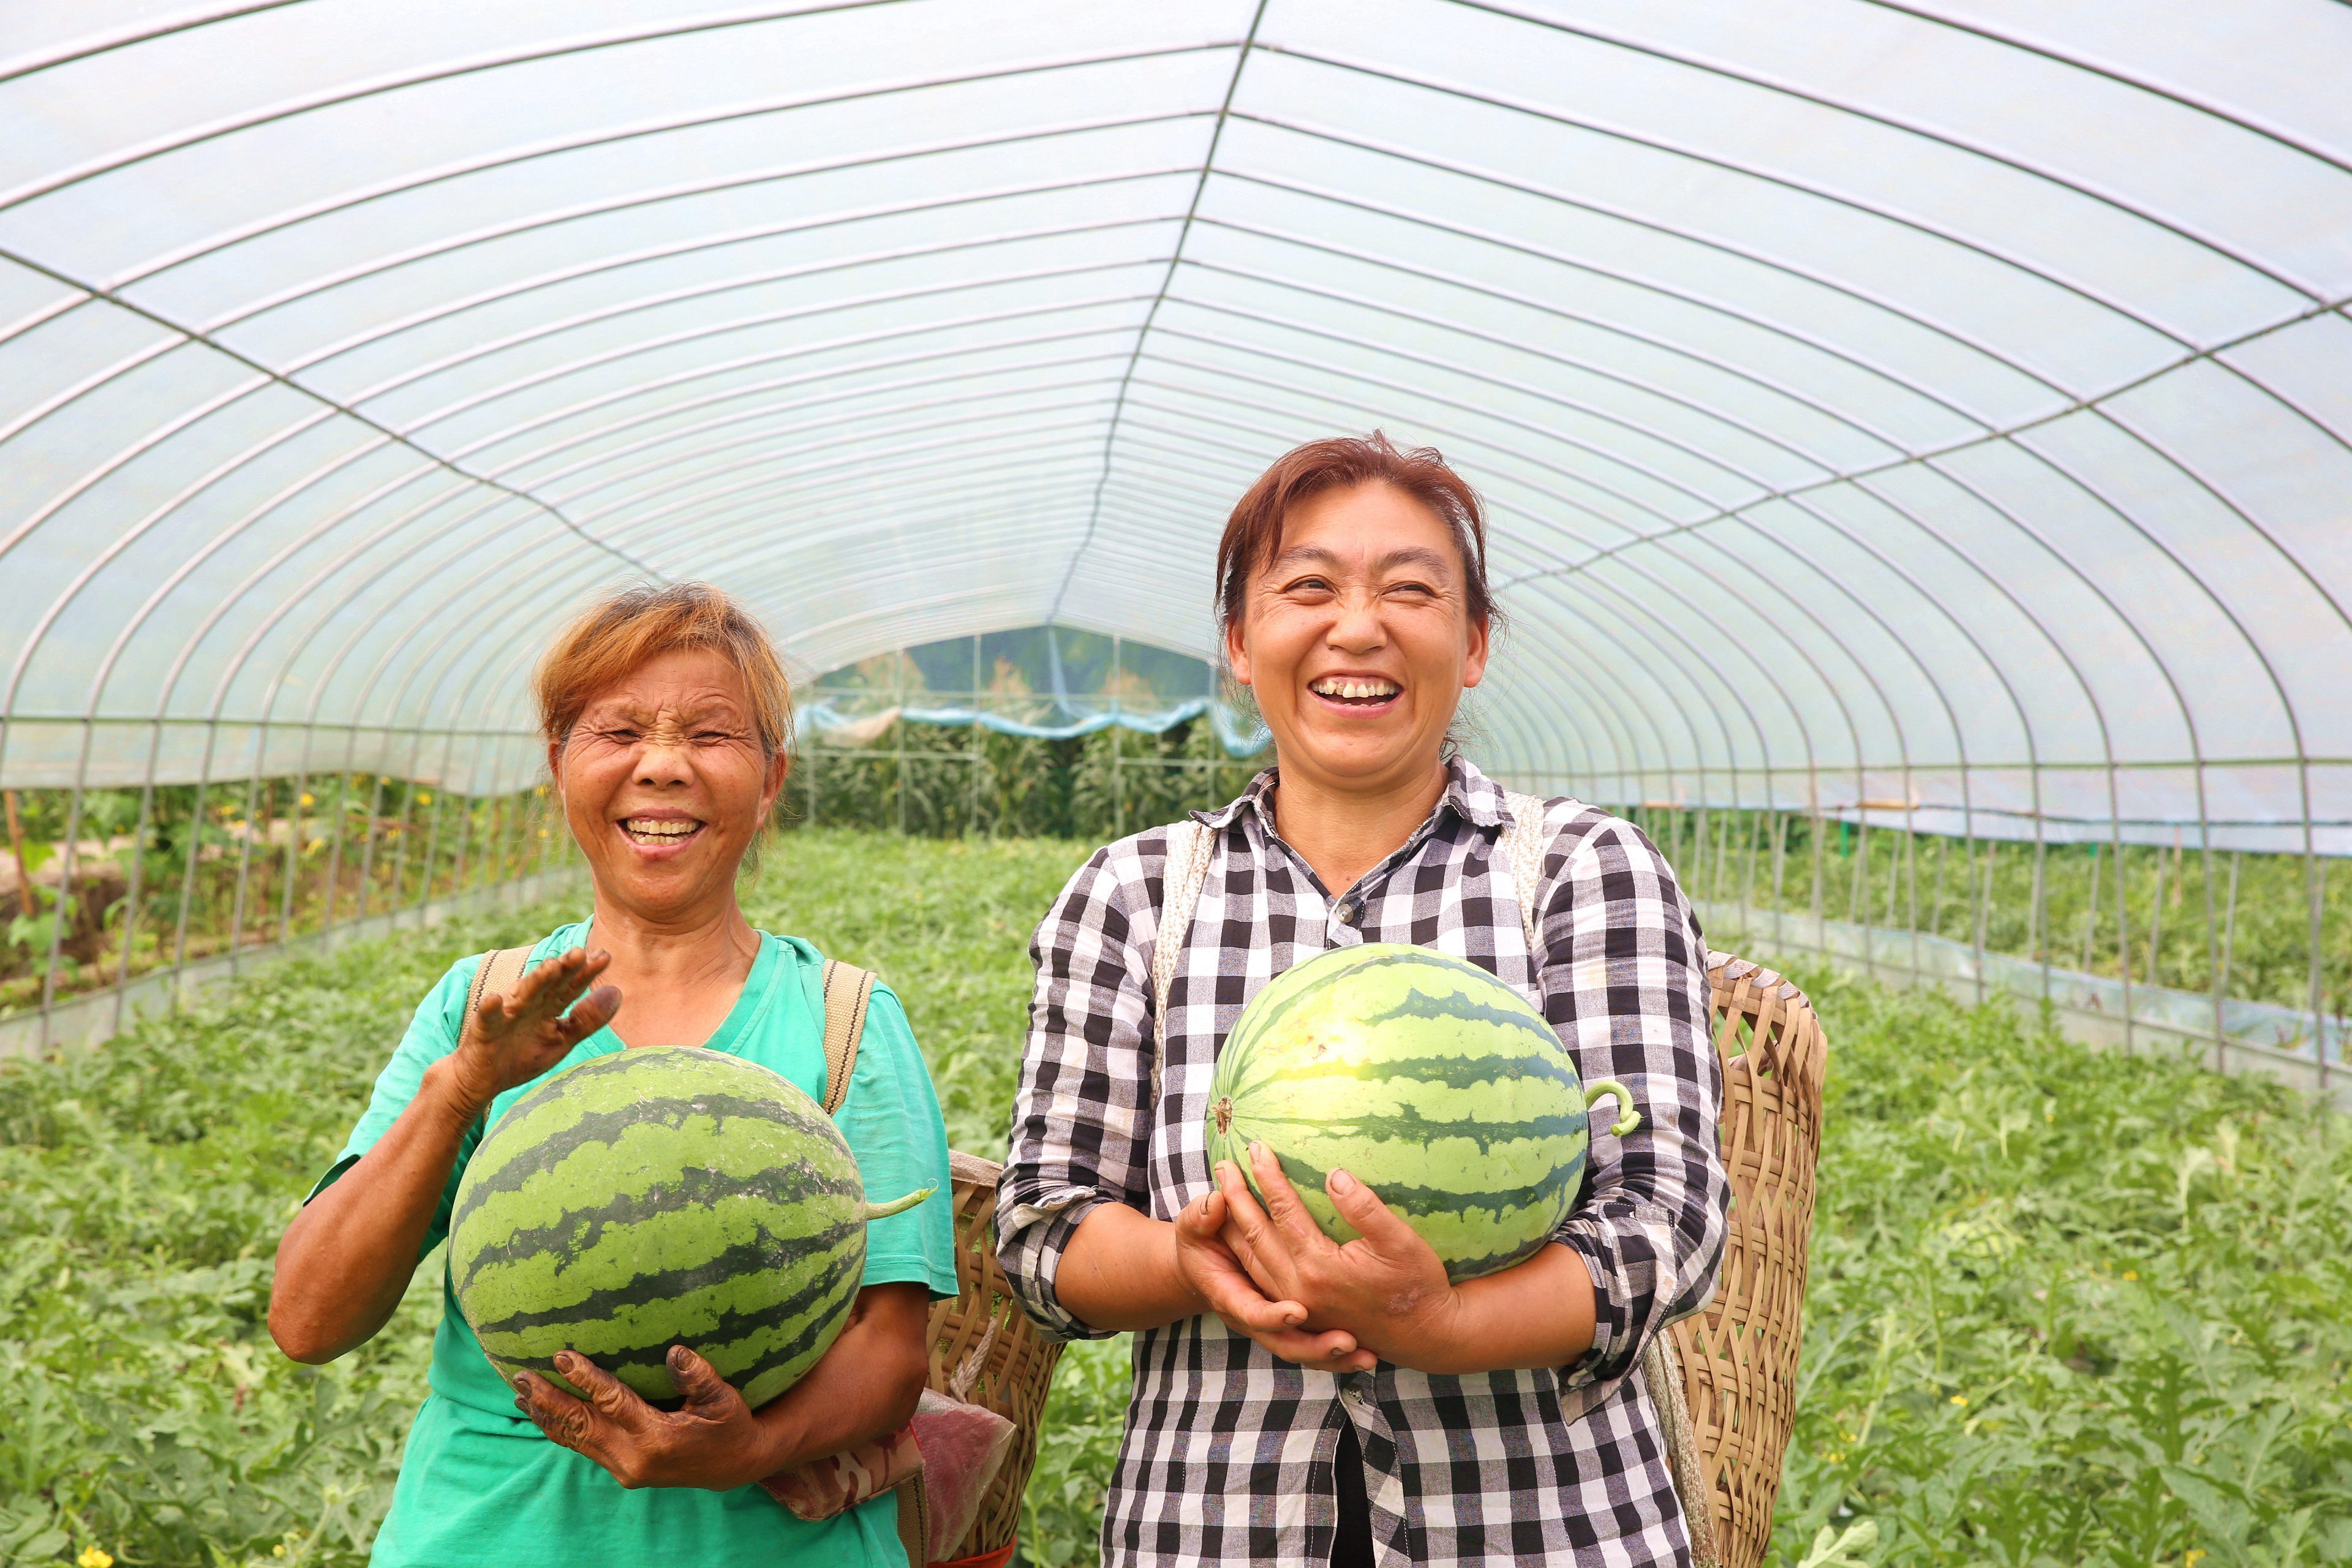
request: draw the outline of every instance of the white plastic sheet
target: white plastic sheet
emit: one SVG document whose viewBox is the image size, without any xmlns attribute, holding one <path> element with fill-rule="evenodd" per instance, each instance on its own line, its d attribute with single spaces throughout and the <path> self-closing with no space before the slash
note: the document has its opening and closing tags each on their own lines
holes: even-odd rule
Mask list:
<svg viewBox="0 0 2352 1568">
<path fill-rule="evenodd" d="M 1265 460 L 1301 437 L 1373 426 L 1442 447 L 1493 500 L 1496 569 L 1515 628 L 1481 705 L 1484 761 L 1516 782 L 1609 799 L 1813 807 L 1961 831 L 2352 850 L 2352 11 L 2326 0 L 2247 4 L 1528 4 L 1283 0 L 1201 5 L 214 3 L 165 13 L 125 4 L 14 5 L 0 35 L 0 782 L 67 786 L 348 764 L 487 790 L 530 776 L 523 674 L 583 595 L 628 577 L 709 577 L 750 598 L 805 673 L 932 639 L 1057 621 L 1207 654 L 1210 553 L 1226 507 Z"/>
</svg>

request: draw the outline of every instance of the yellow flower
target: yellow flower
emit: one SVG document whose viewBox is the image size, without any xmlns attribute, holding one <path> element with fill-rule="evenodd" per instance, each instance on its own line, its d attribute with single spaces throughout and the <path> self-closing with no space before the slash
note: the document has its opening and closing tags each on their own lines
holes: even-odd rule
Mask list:
<svg viewBox="0 0 2352 1568">
<path fill-rule="evenodd" d="M 1949 1397 L 1949 1403 L 1955 1406 L 1966 1407 L 1969 1402 L 1966 1395 L 1957 1394 Z"/>
<path fill-rule="evenodd" d="M 430 792 L 420 792 L 417 797 L 419 804 L 425 805 L 431 805 L 432 797 Z"/>
<path fill-rule="evenodd" d="M 273 1546 L 273 1556 L 283 1557 L 287 1554 L 287 1548 L 282 1542 Z"/>
<path fill-rule="evenodd" d="M 2138 1278 L 2137 1271 L 2127 1269 L 2122 1274 L 2122 1279 L 2126 1281 L 2137 1281 Z"/>
<path fill-rule="evenodd" d="M 109 1553 L 95 1545 L 83 1550 L 76 1560 L 79 1568 L 111 1568 L 115 1559 Z"/>
<path fill-rule="evenodd" d="M 2198 1562 L 2209 1554 L 2202 1549 L 2191 1549 L 2186 1555 L 2184 1561 L 2184 1568 L 2194 1568 Z"/>
<path fill-rule="evenodd" d="M 315 805 L 314 797 L 310 792 L 305 792 L 299 797 L 299 804 L 306 808 Z"/>
</svg>

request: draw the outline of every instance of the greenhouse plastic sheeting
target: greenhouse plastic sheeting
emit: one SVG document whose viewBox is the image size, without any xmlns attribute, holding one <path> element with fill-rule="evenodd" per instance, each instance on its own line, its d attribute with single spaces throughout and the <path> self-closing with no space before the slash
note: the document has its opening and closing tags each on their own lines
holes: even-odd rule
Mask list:
<svg viewBox="0 0 2352 1568">
<path fill-rule="evenodd" d="M 1481 702 L 1482 759 L 1514 780 L 1602 799 L 1825 809 L 1927 828 L 2213 843 L 2352 850 L 2352 8 L 2327 0 L 1471 5 L 1404 0 L 1202 4 L 412 4 L 78 2 L 9 6 L 0 47 L 0 782 L 55 786 L 325 767 L 383 770 L 482 791 L 531 776 L 523 675 L 556 624 L 593 589 L 630 578 L 709 577 L 749 599 L 804 674 L 942 637 L 1055 622 L 1210 653 L 1210 556 L 1231 500 L 1288 443 L 1370 426 L 1441 447 L 1488 496 L 1508 639 Z"/>
</svg>

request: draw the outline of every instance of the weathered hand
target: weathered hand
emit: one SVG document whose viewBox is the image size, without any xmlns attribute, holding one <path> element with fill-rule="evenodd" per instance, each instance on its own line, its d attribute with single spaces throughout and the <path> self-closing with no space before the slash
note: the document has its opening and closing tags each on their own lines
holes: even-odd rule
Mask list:
<svg viewBox="0 0 2352 1568">
<path fill-rule="evenodd" d="M 1212 1191 L 1181 1211 L 1175 1223 L 1178 1273 L 1193 1293 L 1232 1330 L 1247 1336 L 1278 1356 L 1299 1364 L 1336 1373 L 1369 1370 L 1374 1358 L 1359 1347 L 1353 1336 L 1342 1331 L 1304 1329 L 1307 1310 L 1297 1300 L 1270 1300 L 1243 1268 L 1221 1237 L 1229 1220 L 1224 1194 Z"/>
<path fill-rule="evenodd" d="M 667 1358 L 669 1368 L 686 1401 L 675 1413 L 658 1410 L 625 1384 L 576 1352 L 558 1352 L 557 1370 L 588 1396 L 577 1398 L 532 1373 L 517 1377 L 517 1405 L 551 1441 L 586 1456 L 606 1469 L 624 1488 L 685 1487 L 728 1491 L 754 1482 L 776 1469 L 767 1435 L 740 1393 L 719 1377 L 704 1359 L 683 1346 L 673 1346 Z"/>
<path fill-rule="evenodd" d="M 619 1010 L 622 994 L 613 985 L 587 988 L 611 964 L 610 953 L 574 949 L 530 971 L 509 994 L 484 995 L 476 1012 L 475 1028 L 448 1059 L 453 1084 L 465 1105 L 477 1114 L 505 1090 L 532 1079 L 561 1061 L 575 1044 L 606 1025 Z M 566 1017 L 563 1010 L 588 992 Z"/>
<path fill-rule="evenodd" d="M 1222 1162 L 1216 1172 L 1228 1216 L 1222 1238 L 1262 1292 L 1305 1305 L 1307 1327 L 1346 1331 L 1367 1351 L 1402 1365 L 1420 1365 L 1426 1349 L 1443 1344 L 1460 1301 L 1436 1253 L 1367 1187 L 1342 1169 L 1332 1172 L 1325 1191 L 1341 1216 L 1360 1234 L 1343 1246 L 1325 1236 L 1264 1143 L 1252 1143 L 1249 1158 L 1265 1203 L 1261 1206 L 1235 1166 Z"/>
</svg>

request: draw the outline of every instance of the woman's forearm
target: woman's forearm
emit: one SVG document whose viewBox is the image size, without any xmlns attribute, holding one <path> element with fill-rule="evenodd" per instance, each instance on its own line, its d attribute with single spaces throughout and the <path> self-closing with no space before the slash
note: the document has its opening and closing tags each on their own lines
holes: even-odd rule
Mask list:
<svg viewBox="0 0 2352 1568">
<path fill-rule="evenodd" d="M 1592 1346 L 1597 1318 L 1592 1276 L 1580 1255 L 1556 1242 L 1524 1262 L 1493 1275 L 1461 1282 L 1451 1293 L 1444 1310 L 1413 1325 L 1408 1336 L 1387 1346 L 1366 1341 L 1368 1347 L 1393 1363 L 1432 1374 L 1465 1375 L 1496 1371 L 1564 1366 L 1582 1356 Z"/>
<path fill-rule="evenodd" d="M 1063 1253 L 1055 1278 L 1055 1292 L 1066 1310 L 1091 1328 L 1106 1331 L 1147 1331 L 1202 1313 L 1208 1305 L 1178 1271 L 1176 1226 L 1150 1217 L 1120 1203 L 1098 1205 L 1082 1219 Z"/>
<path fill-rule="evenodd" d="M 850 1321 L 835 1342 L 800 1383 L 754 1413 L 763 1438 L 762 1449 L 744 1478 L 720 1477 L 722 1482 L 743 1484 L 804 1462 L 841 1452 L 897 1430 L 911 1419 L 928 1377 L 929 1295 L 920 1283 L 868 1286 L 859 1292 Z"/>
<path fill-rule="evenodd" d="M 300 1363 L 324 1363 L 368 1341 L 391 1318 L 411 1279 L 467 1127 L 482 1109 L 455 1083 L 446 1060 L 427 1068 L 417 1094 L 377 1144 L 338 1181 L 310 1202 L 290 1224 L 278 1249 L 268 1318 L 272 1337 L 287 1355 Z"/>
</svg>

